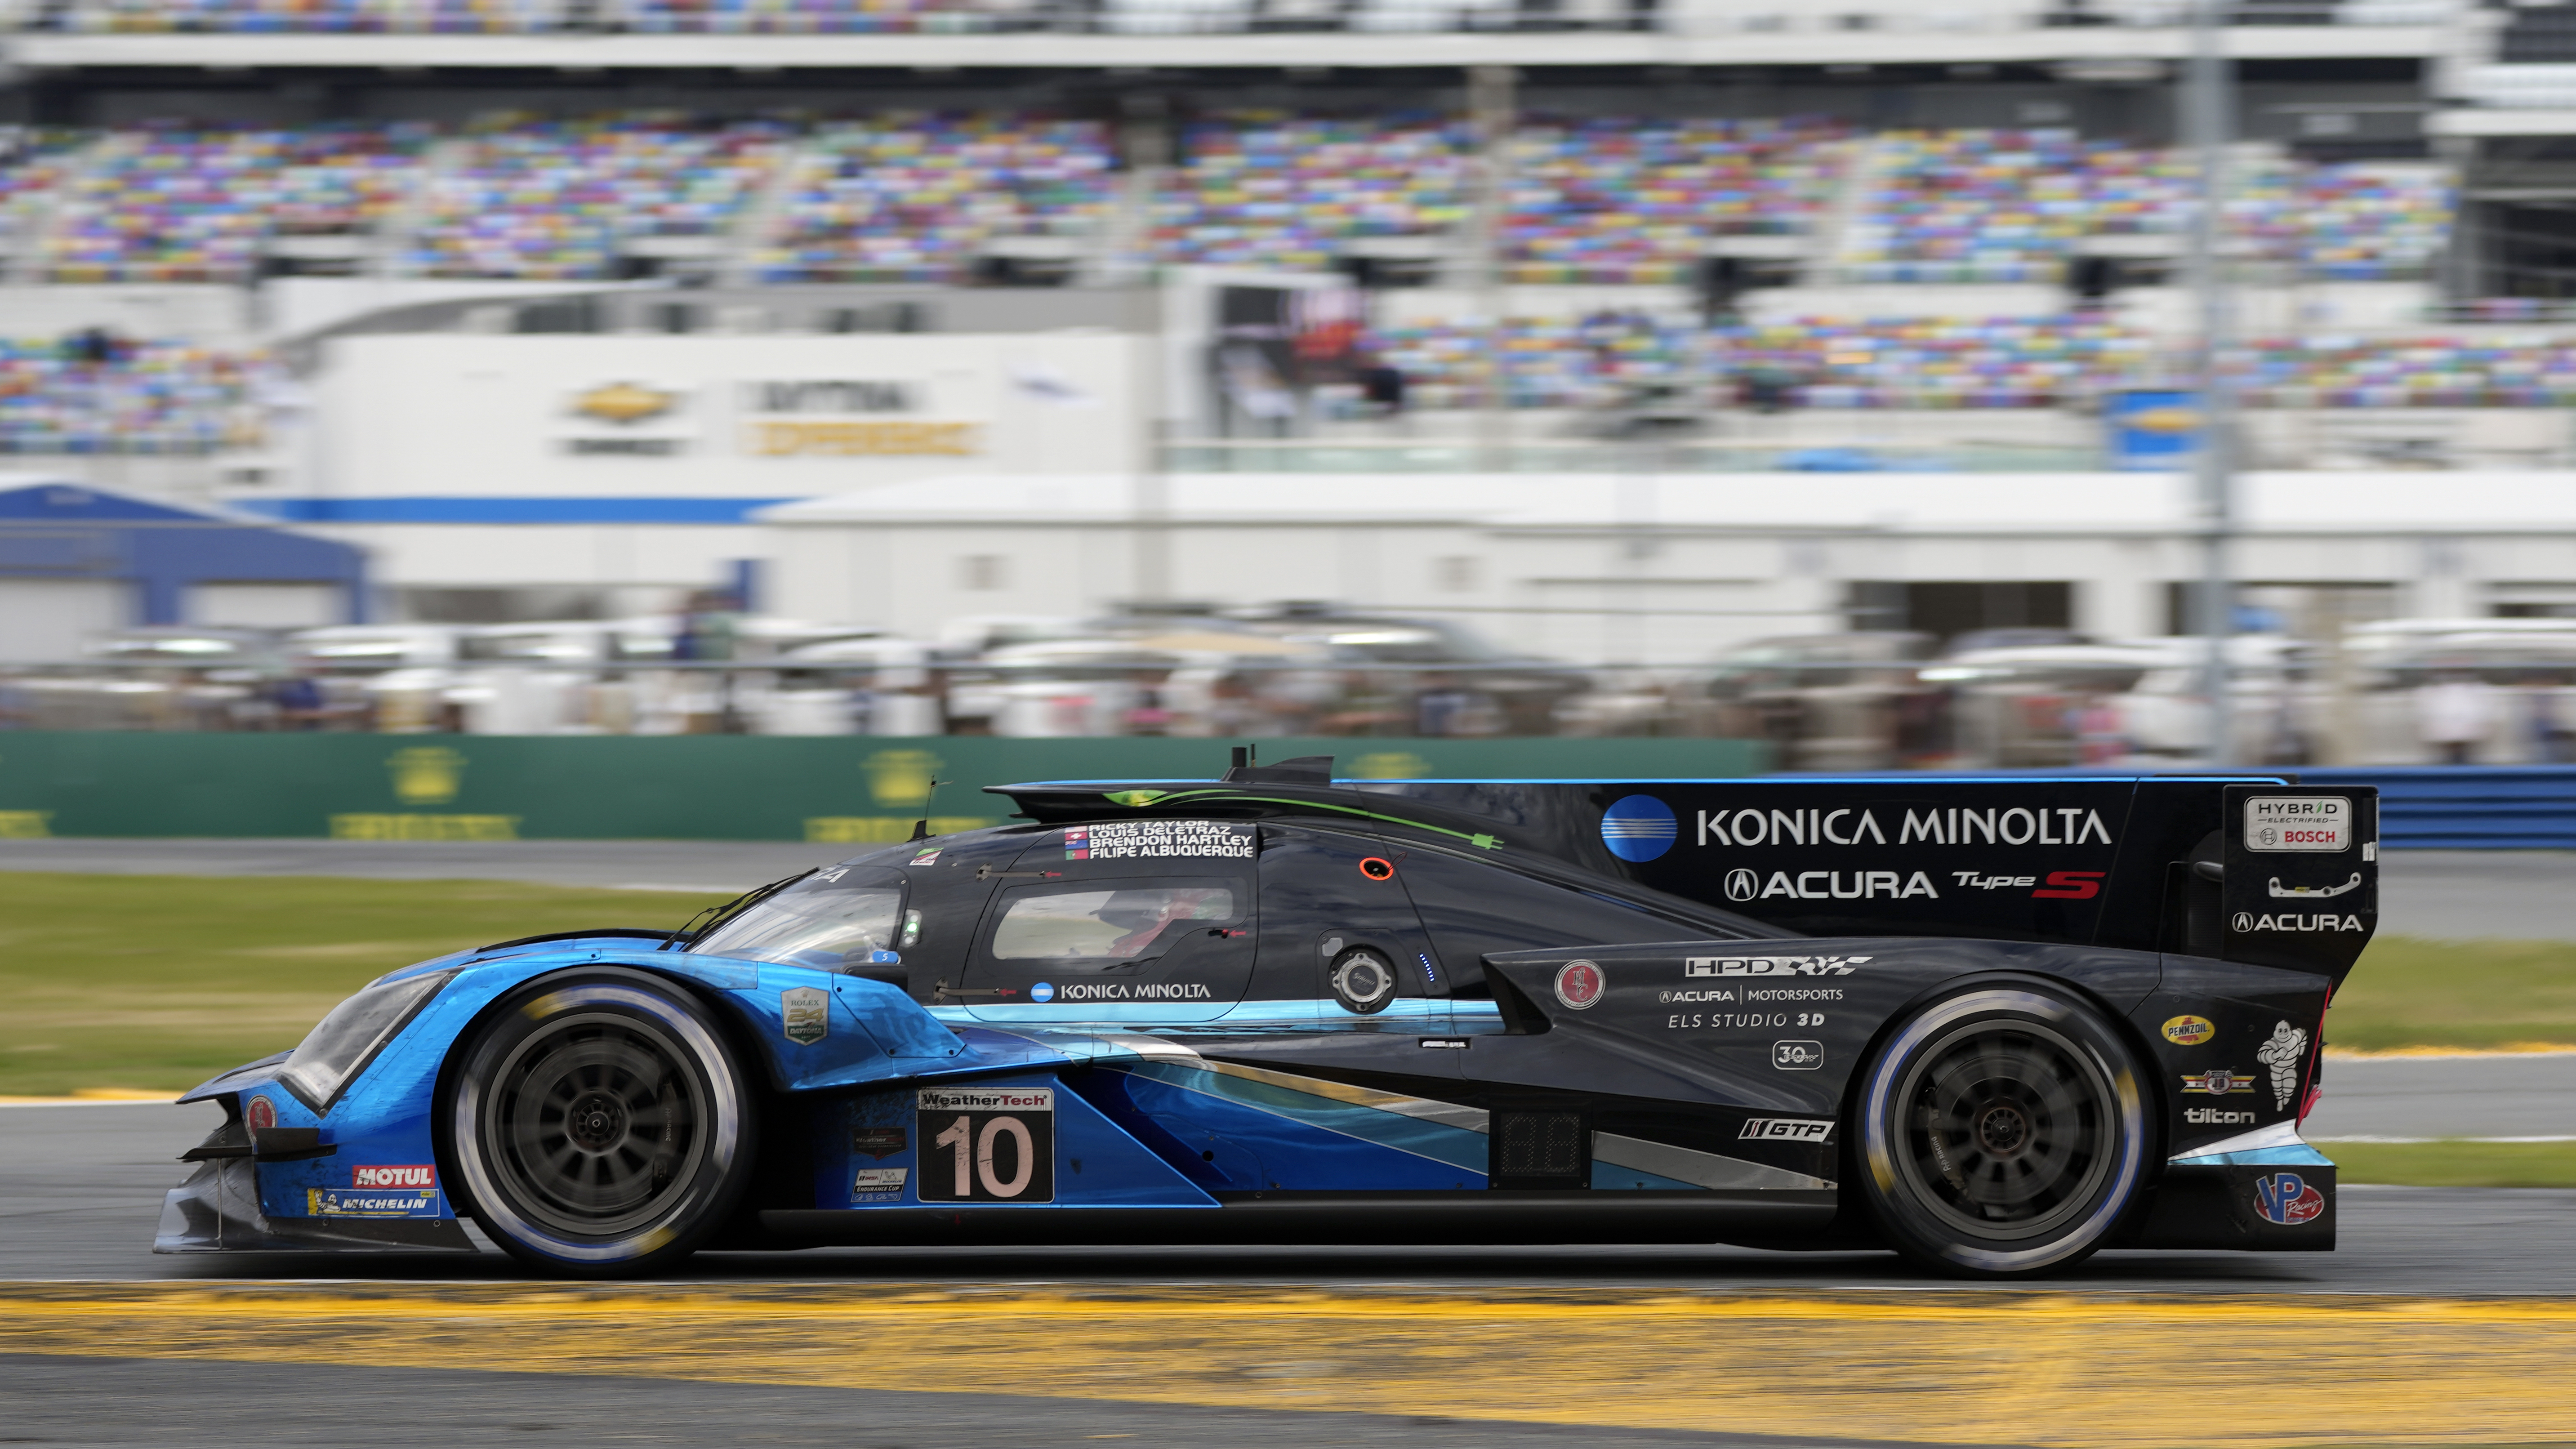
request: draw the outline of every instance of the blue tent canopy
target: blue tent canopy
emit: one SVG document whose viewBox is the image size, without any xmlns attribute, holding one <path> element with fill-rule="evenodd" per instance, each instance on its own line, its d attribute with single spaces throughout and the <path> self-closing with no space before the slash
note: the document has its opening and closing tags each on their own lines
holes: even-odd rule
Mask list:
<svg viewBox="0 0 2576 1449">
<path fill-rule="evenodd" d="M 142 624 L 184 624 L 187 589 L 200 583 L 326 583 L 339 588 L 343 622 L 366 622 L 365 555 L 358 548 L 233 515 L 193 511 L 71 483 L 43 482 L 0 489 L 0 578 L 124 580 L 137 592 L 133 617 Z"/>
</svg>

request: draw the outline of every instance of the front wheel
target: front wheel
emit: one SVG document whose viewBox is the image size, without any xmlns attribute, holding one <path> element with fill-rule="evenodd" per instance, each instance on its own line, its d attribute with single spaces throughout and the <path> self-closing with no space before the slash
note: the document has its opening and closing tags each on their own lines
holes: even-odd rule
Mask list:
<svg viewBox="0 0 2576 1449">
<path fill-rule="evenodd" d="M 602 969 L 535 981 L 504 1004 L 472 1040 L 450 1087 L 445 1117 L 454 1163 L 485 1232 L 530 1266 L 568 1276 L 605 1277 L 638 1274 L 686 1256 L 718 1229 L 743 1196 L 754 1160 L 754 1121 L 745 1077 L 707 1009 L 678 987 L 642 972 Z"/>
<path fill-rule="evenodd" d="M 1910 1260 L 1954 1275 L 2023 1277 L 2068 1266 L 2093 1253 L 2137 1200 L 2146 1178 L 2149 1129 L 2132 1056 L 2115 1030 L 2092 1008 L 2041 986 L 1976 988 L 1925 1007 L 1898 1027 L 1863 1077 L 1858 1108 L 1860 1185 L 1872 1216 L 1892 1245 Z"/>
</svg>

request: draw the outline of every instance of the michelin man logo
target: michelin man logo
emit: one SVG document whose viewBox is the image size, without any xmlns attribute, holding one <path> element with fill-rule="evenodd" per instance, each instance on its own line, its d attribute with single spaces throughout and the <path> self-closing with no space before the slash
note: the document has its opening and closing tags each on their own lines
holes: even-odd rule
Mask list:
<svg viewBox="0 0 2576 1449">
<path fill-rule="evenodd" d="M 2294 1027 L 2285 1020 L 2281 1020 L 2269 1040 L 2256 1051 L 2256 1061 L 2268 1068 L 2276 1099 L 2276 1110 L 2286 1110 L 2298 1086 L 2300 1065 L 2309 1039 L 2305 1031 Z"/>
</svg>

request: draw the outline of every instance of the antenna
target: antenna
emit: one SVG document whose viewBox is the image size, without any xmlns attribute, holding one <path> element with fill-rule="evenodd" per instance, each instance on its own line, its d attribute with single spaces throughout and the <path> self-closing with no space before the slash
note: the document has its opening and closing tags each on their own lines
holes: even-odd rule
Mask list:
<svg viewBox="0 0 2576 1449">
<path fill-rule="evenodd" d="M 929 838 L 928 823 L 929 813 L 933 806 L 937 789 L 943 784 L 954 782 L 933 779 L 925 796 L 924 804 L 925 816 L 917 821 L 907 843 L 920 841 Z"/>
</svg>

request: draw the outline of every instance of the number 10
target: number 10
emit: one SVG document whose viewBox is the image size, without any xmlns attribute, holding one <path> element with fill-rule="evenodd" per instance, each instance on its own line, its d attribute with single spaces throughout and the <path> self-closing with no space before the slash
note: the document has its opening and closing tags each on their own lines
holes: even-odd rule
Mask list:
<svg viewBox="0 0 2576 1449">
<path fill-rule="evenodd" d="M 955 1196 L 959 1199 L 971 1198 L 977 1181 L 992 1197 L 1006 1199 L 1018 1196 L 1028 1187 L 1035 1169 L 1034 1141 L 1026 1125 L 1016 1116 L 996 1116 L 986 1122 L 980 1134 L 975 1133 L 970 1115 L 961 1114 L 934 1139 L 934 1145 L 952 1148 Z M 1008 1180 L 1000 1179 L 995 1169 L 994 1152 L 997 1137 L 1006 1133 L 1016 1140 L 1016 1171 Z"/>
</svg>

